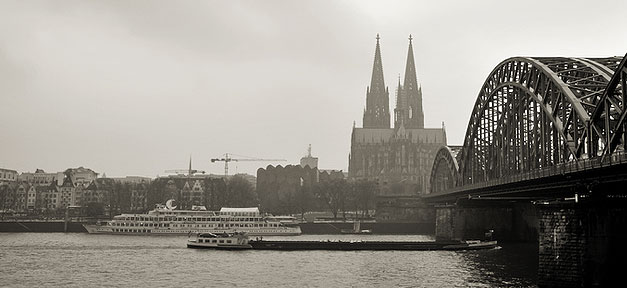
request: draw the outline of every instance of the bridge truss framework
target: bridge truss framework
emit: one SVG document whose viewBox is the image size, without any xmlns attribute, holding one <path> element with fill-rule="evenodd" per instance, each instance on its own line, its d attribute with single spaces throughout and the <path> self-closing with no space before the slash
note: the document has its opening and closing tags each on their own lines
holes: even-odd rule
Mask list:
<svg viewBox="0 0 627 288">
<path fill-rule="evenodd" d="M 627 77 L 626 57 L 590 58 L 534 57 L 514 57 L 501 62 L 490 74 L 482 87 L 472 111 L 463 146 L 457 155 L 451 155 L 450 150 L 441 150 L 436 157 L 432 172 L 432 192 L 444 191 L 452 185 L 459 186 L 475 184 L 571 162 L 599 157 L 603 159 L 615 152 L 627 150 L 626 132 L 627 126 L 625 101 L 624 97 L 627 93 Z"/>
</svg>

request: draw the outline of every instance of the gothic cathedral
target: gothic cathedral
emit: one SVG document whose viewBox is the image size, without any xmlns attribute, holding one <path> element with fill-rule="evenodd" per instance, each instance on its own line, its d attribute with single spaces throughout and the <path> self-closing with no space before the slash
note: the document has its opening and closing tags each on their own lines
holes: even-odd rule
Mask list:
<svg viewBox="0 0 627 288">
<path fill-rule="evenodd" d="M 428 193 L 430 175 L 435 155 L 440 147 L 447 145 L 445 128 L 424 128 L 424 115 L 422 105 L 422 92 L 417 80 L 411 34 L 409 38 L 409 45 L 404 80 L 401 86 L 400 76 L 396 92 L 396 107 L 394 111 L 394 128 L 390 127 L 389 89 L 385 86 L 379 41 L 381 37 L 377 35 L 376 49 L 371 81 L 366 93 L 366 105 L 363 118 L 363 128 L 353 127 L 351 139 L 351 152 L 349 156 L 349 177 L 356 180 L 365 179 L 378 182 L 381 195 L 413 196 Z"/>
</svg>

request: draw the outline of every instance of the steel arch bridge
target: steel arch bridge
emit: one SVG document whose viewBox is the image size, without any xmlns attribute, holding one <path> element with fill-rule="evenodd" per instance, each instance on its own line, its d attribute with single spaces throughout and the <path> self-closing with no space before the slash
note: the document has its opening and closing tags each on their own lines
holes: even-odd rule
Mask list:
<svg viewBox="0 0 627 288">
<path fill-rule="evenodd" d="M 455 187 L 484 182 L 574 161 L 596 158 L 605 158 L 619 151 L 627 150 L 626 132 L 627 124 L 625 120 L 627 109 L 624 97 L 627 93 L 627 72 L 626 57 L 590 58 L 539 57 L 515 57 L 506 60 L 497 65 L 487 78 L 480 91 L 472 112 L 461 151 L 454 157 L 449 150 L 440 150 L 435 159 L 431 177 L 432 183 L 436 183 L 441 176 L 456 178 Z M 453 184 L 449 182 L 431 186 L 439 192 Z"/>
</svg>

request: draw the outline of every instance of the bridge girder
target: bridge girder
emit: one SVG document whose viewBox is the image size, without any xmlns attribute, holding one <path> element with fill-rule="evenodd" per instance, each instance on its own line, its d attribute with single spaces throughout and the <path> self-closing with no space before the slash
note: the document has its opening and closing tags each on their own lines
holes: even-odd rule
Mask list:
<svg viewBox="0 0 627 288">
<path fill-rule="evenodd" d="M 478 96 L 471 115 L 459 161 L 457 185 L 477 183 L 571 161 L 610 154 L 617 149 L 625 150 L 626 111 L 624 102 L 627 74 L 624 58 L 617 57 L 601 58 L 542 58 L 514 57 L 501 62 L 488 76 Z M 439 155 L 434 163 L 434 170 L 445 168 L 436 166 L 450 156 Z"/>
</svg>

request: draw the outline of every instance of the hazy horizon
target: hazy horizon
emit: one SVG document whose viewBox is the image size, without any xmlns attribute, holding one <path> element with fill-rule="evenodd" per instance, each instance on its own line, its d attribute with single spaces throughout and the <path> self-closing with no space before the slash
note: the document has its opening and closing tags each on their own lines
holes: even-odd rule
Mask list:
<svg viewBox="0 0 627 288">
<path fill-rule="evenodd" d="M 82 166 L 111 177 L 165 175 L 164 170 L 186 169 L 191 154 L 194 168 L 214 174 L 224 174 L 224 162 L 211 163 L 210 158 L 222 158 L 225 152 L 257 158 L 287 159 L 283 162 L 231 162 L 229 172 L 254 174 L 259 166 L 297 164 L 306 153 L 309 143 L 321 169 L 347 170 L 352 124 L 361 127 L 367 87 L 370 81 L 377 33 L 380 38 L 385 83 L 390 92 L 390 108 L 393 112 L 398 75 L 404 73 L 409 37 L 412 33 L 418 83 L 422 86 L 426 128 L 439 128 L 444 121 L 449 145 L 461 145 L 476 96 L 486 77 L 499 62 L 514 56 L 542 56 L 596 57 L 623 56 L 627 51 L 625 34 L 627 1 L 528 1 L 523 5 L 498 1 L 354 1 L 0 1 L 0 168 L 33 172 L 38 168 L 51 172 Z"/>
</svg>

